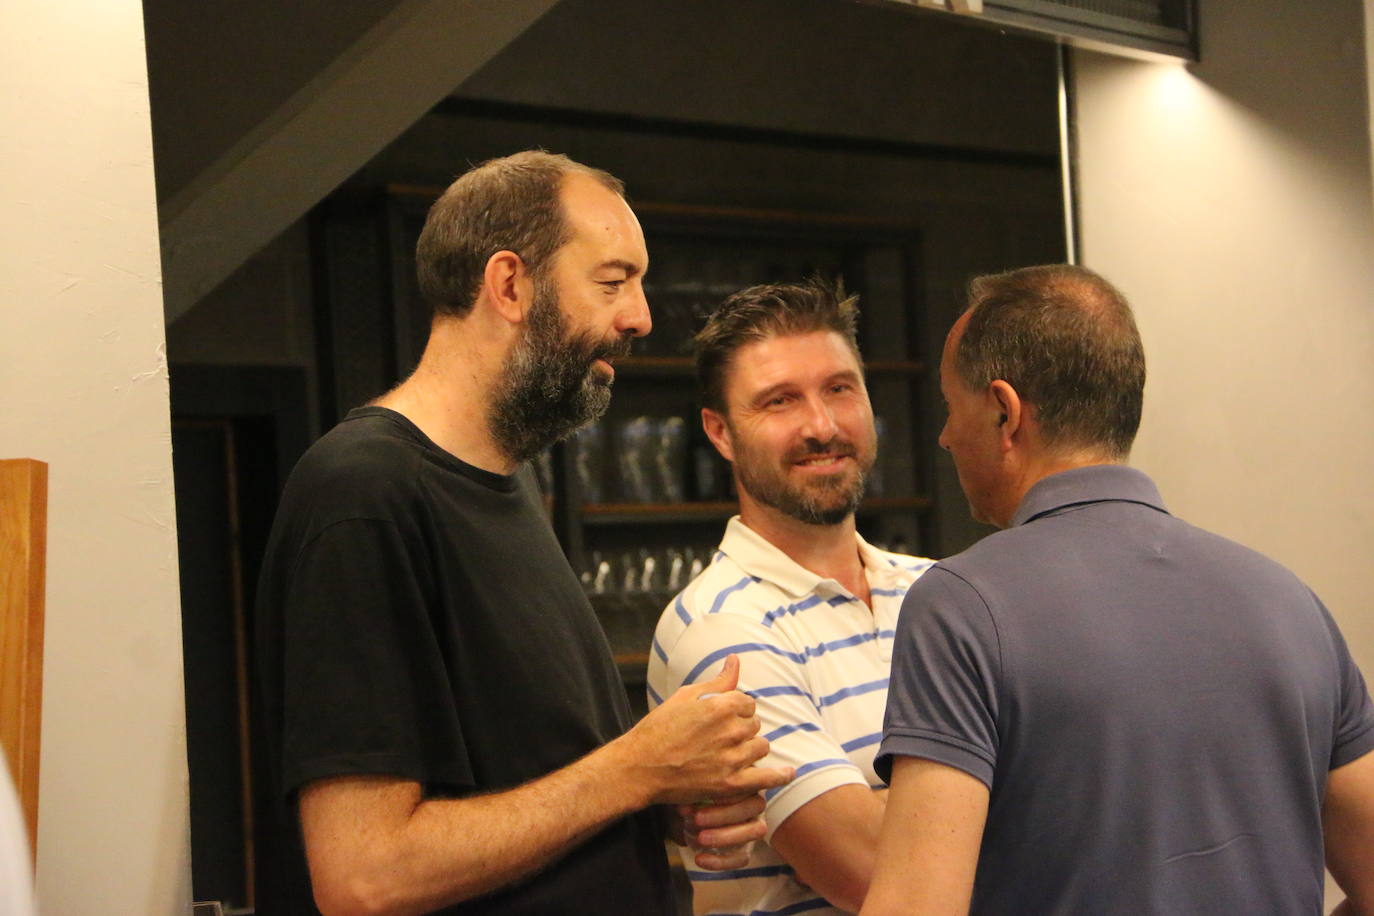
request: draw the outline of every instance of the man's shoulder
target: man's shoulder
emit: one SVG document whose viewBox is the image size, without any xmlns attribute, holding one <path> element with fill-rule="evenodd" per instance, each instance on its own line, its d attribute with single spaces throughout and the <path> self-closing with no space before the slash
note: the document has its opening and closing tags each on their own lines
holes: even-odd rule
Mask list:
<svg viewBox="0 0 1374 916">
<path fill-rule="evenodd" d="M 397 469 L 413 462 L 421 446 L 403 426 L 391 417 L 381 412 L 358 412 L 348 416 L 313 444 L 304 454 L 293 471 L 292 478 L 301 477 L 320 482 L 343 480 L 360 477 L 373 478 L 391 478 Z"/>
<path fill-rule="evenodd" d="M 1311 595 L 1309 587 L 1288 567 L 1256 549 L 1225 536 L 1196 526 L 1182 520 L 1175 519 L 1181 543 L 1185 546 L 1194 563 L 1203 575 L 1227 573 L 1257 590 L 1290 590 L 1296 594 Z"/>
<path fill-rule="evenodd" d="M 1255 589 L 1280 589 L 1298 594 L 1309 590 L 1291 570 L 1255 549 L 1171 515 L 1148 508 L 1136 507 L 1138 523 L 1104 524 L 1101 518 L 1091 527 L 1085 527 L 1073 513 L 1033 521 L 990 534 L 963 551 L 938 563 L 934 568 L 955 576 L 978 592 L 984 587 L 1032 577 L 1041 579 L 1072 574 L 1071 557 L 1090 557 L 1089 568 L 1129 570 L 1148 559 L 1195 571 L 1198 581 L 1227 582 Z"/>
<path fill-rule="evenodd" d="M 420 453 L 423 448 L 385 415 L 353 414 L 311 445 L 292 471 L 284 488 L 278 514 L 303 526 L 302 537 L 346 519 L 388 519 L 408 514 L 418 498 L 416 479 L 423 460 Z"/>
<path fill-rule="evenodd" d="M 958 553 L 945 558 L 934 565 L 933 569 L 965 579 L 975 579 L 1007 567 L 1008 563 L 1014 558 L 1036 550 L 1037 533 L 1030 530 L 1030 526 L 1020 526 L 990 533 Z"/>
<path fill-rule="evenodd" d="M 750 617 L 762 612 L 763 606 L 770 603 L 778 590 L 769 583 L 749 573 L 727 555 L 717 552 L 712 562 L 671 600 L 664 614 L 671 613 L 681 618 L 684 624 L 704 617 L 722 614 Z"/>
<path fill-rule="evenodd" d="M 903 578 L 914 580 L 936 565 L 938 561 L 930 558 L 889 551 L 869 544 L 866 550 L 866 559 L 871 556 L 879 562 L 881 570 Z"/>
</svg>

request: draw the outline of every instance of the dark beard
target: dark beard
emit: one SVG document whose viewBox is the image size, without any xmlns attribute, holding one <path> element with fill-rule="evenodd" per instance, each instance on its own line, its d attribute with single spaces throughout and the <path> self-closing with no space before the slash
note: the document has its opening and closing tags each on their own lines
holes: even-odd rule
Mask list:
<svg viewBox="0 0 1374 916">
<path fill-rule="evenodd" d="M 627 355 L 630 347 L 629 335 L 608 344 L 587 334 L 571 335 L 551 284 L 541 279 L 535 282 L 534 300 L 527 318 L 526 332 L 508 356 L 488 414 L 488 425 L 498 446 L 517 463 L 527 461 L 585 424 L 602 416 L 610 403 L 612 378 L 591 368 L 595 360 Z"/>
<path fill-rule="evenodd" d="M 740 452 L 737 439 L 734 471 L 738 478 L 738 485 L 757 501 L 805 524 L 820 526 L 833 526 L 841 523 L 858 509 L 864 493 L 868 468 L 861 467 L 852 482 L 841 476 L 823 486 L 810 488 L 794 487 L 780 474 L 763 466 L 763 458 L 754 456 L 748 449 Z M 810 452 L 818 455 L 835 446 L 823 446 L 819 443 L 808 443 Z"/>
</svg>

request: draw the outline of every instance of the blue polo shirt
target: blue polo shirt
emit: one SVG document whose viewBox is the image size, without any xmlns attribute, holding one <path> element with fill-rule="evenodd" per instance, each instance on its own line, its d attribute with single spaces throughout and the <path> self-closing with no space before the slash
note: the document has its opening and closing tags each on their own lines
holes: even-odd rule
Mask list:
<svg viewBox="0 0 1374 916">
<path fill-rule="evenodd" d="M 968 772 L 989 786 L 991 798 L 972 898 L 974 913 L 1321 913 L 1323 887 L 1321 808 L 1328 771 L 1374 750 L 1374 706 L 1336 626 L 1321 602 L 1290 572 L 1258 553 L 1169 516 L 1150 478 L 1123 465 L 1078 468 L 1043 479 L 1028 492 L 1009 527 L 930 569 L 908 592 L 899 620 L 883 739 L 875 769 L 887 779 L 893 755 L 928 758 Z"/>
</svg>

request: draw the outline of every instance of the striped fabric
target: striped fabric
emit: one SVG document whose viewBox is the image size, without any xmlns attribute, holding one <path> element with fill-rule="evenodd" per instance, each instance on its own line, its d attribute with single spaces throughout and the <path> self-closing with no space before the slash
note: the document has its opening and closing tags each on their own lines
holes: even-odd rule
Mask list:
<svg viewBox="0 0 1374 916">
<path fill-rule="evenodd" d="M 881 735 L 895 623 L 906 589 L 935 561 L 884 552 L 858 539 L 872 598 L 872 611 L 838 583 L 805 570 L 735 517 L 730 521 L 712 564 L 664 609 L 655 633 L 648 671 L 648 697 L 652 708 L 680 686 L 712 678 L 730 653 L 741 658 L 740 687 L 756 699 L 763 733 L 773 748 L 762 765 L 792 765 L 797 775 L 789 785 L 766 793 L 768 838 L 789 815 L 826 791 L 845 784 L 881 785 L 871 766 Z M 685 849 L 683 859 L 693 883 L 696 913 L 768 916 L 797 913 L 840 913 L 820 897 L 797 882 L 788 866 L 766 842 L 759 844 L 747 868 L 729 872 L 702 872 Z"/>
</svg>

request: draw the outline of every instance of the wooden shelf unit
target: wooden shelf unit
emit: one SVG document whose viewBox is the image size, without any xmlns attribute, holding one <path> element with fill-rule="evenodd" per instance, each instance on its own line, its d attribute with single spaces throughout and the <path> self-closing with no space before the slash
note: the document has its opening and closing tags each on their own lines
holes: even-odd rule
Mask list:
<svg viewBox="0 0 1374 916">
<path fill-rule="evenodd" d="M 556 446 L 541 478 L 553 525 L 575 571 L 591 573 L 594 559 L 614 558 L 620 571 L 633 568 L 627 557 L 691 550 L 708 560 L 728 518 L 736 512 L 728 467 L 701 433 L 689 342 L 705 313 L 733 291 L 757 283 L 792 282 L 814 276 L 837 280 L 860 297 L 859 337 L 875 416 L 881 423 L 879 457 L 860 516 L 860 530 L 870 541 L 920 552 L 934 543 L 933 431 L 925 419 L 931 381 L 926 348 L 920 233 L 910 226 L 846 215 L 636 201 L 653 263 L 644 284 L 654 317 L 654 333 L 636 341 L 633 354 L 616 361 L 616 384 L 595 469 L 578 468 L 572 441 Z M 350 407 L 368 399 L 409 373 L 424 347 L 430 315 L 414 280 L 414 249 L 425 215 L 441 188 L 393 186 L 378 192 L 340 192 L 316 214 L 327 287 L 320 325 L 329 332 L 322 344 L 322 426 L 329 427 Z M 620 465 L 628 459 L 620 438 L 631 420 L 681 417 L 671 461 L 647 448 L 633 472 L 658 475 L 657 493 L 628 486 Z M 597 603 L 618 657 L 637 657 L 648 646 L 655 614 L 640 595 L 632 615 L 611 620 L 625 609 L 613 603 Z M 676 487 L 662 484 L 672 474 Z M 594 492 L 578 476 L 595 483 Z"/>
</svg>

